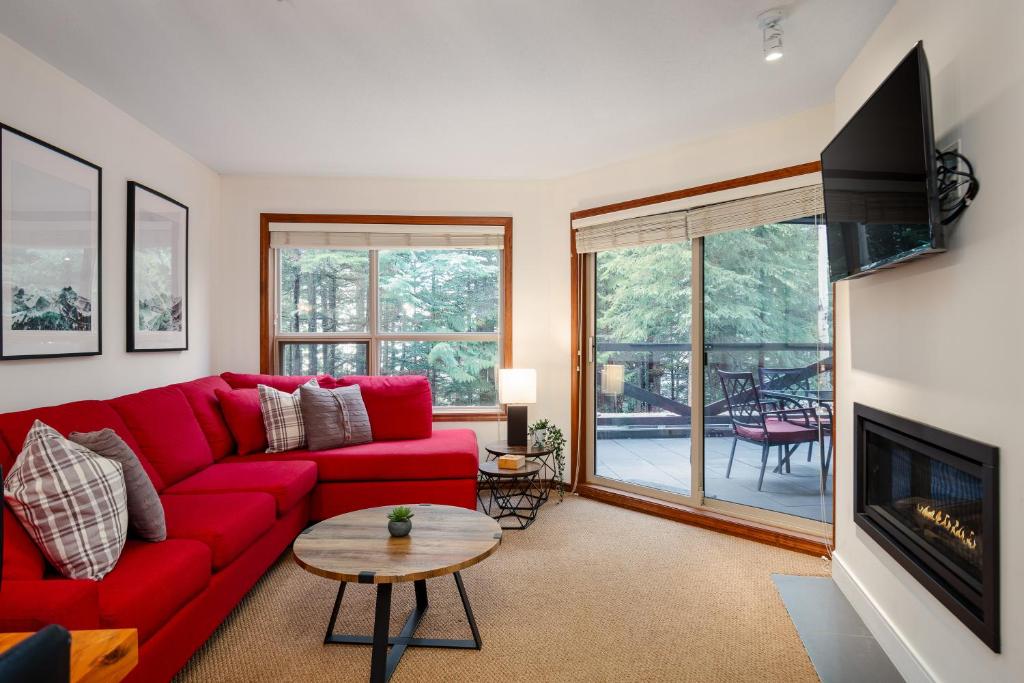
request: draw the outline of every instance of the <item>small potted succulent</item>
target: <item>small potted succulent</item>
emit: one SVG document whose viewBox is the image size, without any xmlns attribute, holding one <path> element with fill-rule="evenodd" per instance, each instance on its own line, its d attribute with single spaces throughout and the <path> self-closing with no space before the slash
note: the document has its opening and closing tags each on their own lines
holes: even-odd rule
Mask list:
<svg viewBox="0 0 1024 683">
<path fill-rule="evenodd" d="M 388 530 L 392 537 L 402 537 L 406 536 L 410 533 L 412 526 L 411 518 L 415 515 L 408 506 L 397 506 L 388 515 Z"/>
</svg>

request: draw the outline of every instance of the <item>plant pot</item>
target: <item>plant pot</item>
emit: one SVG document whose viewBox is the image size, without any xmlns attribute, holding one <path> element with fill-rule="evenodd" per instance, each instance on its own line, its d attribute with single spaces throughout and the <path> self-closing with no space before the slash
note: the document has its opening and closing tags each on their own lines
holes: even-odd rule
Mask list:
<svg viewBox="0 0 1024 683">
<path fill-rule="evenodd" d="M 389 532 L 392 537 L 402 537 L 406 536 L 410 533 L 412 526 L 411 520 L 404 520 L 400 521 L 388 521 L 388 528 Z"/>
<path fill-rule="evenodd" d="M 545 445 L 547 434 L 547 429 L 541 429 L 535 431 L 533 435 L 533 447 L 543 448 Z"/>
</svg>

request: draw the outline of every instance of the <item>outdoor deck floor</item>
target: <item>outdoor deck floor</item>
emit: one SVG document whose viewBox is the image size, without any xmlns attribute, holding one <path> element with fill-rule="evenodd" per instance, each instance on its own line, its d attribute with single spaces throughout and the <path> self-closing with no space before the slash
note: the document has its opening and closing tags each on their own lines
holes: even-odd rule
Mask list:
<svg viewBox="0 0 1024 683">
<path fill-rule="evenodd" d="M 733 437 L 715 437 L 705 440 L 705 496 L 817 520 L 832 521 L 832 481 L 829 475 L 824 502 L 819 493 L 820 465 L 818 447 L 815 443 L 812 461 L 807 463 L 807 446 L 801 446 L 791 457 L 791 473 L 777 474 L 771 471 L 776 465 L 775 450 L 770 453 L 762 490 L 757 490 L 761 454 L 760 447 L 740 441 L 738 445 L 730 479 L 725 476 Z M 596 440 L 596 473 L 601 476 L 641 486 L 687 494 L 690 489 L 690 438 L 602 438 Z"/>
</svg>

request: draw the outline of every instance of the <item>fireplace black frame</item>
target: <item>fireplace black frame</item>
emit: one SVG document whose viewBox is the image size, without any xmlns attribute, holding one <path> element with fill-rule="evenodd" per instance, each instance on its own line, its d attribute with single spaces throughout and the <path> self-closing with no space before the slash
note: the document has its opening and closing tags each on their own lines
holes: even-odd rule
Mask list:
<svg viewBox="0 0 1024 683">
<path fill-rule="evenodd" d="M 998 448 L 876 409 L 855 402 L 854 407 L 855 448 L 854 453 L 854 521 L 994 652 L 1000 652 L 998 487 Z M 982 482 L 983 492 L 982 526 L 986 540 L 982 548 L 982 574 L 979 591 L 972 595 L 973 589 L 960 586 L 944 577 L 941 566 L 914 546 L 899 530 L 876 511 L 867 507 L 867 434 L 869 430 L 910 444 L 940 460 L 955 461 L 971 469 Z"/>
</svg>

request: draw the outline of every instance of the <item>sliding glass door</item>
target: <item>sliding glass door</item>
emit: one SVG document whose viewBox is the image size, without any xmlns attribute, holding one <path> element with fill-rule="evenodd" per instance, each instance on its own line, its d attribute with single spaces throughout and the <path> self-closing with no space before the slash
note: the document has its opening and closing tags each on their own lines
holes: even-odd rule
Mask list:
<svg viewBox="0 0 1024 683">
<path fill-rule="evenodd" d="M 808 218 L 741 229 L 710 231 L 697 239 L 593 251 L 585 255 L 585 284 L 587 306 L 586 389 L 588 481 L 689 505 L 721 509 L 736 515 L 805 531 L 831 520 L 832 303 L 821 220 Z"/>
<path fill-rule="evenodd" d="M 592 345 L 593 474 L 595 478 L 689 497 L 692 491 L 690 395 L 692 295 L 690 242 L 682 242 L 603 251 L 593 254 L 593 309 L 594 331 Z"/>
<path fill-rule="evenodd" d="M 704 494 L 707 501 L 723 501 L 811 520 L 831 522 L 832 509 L 830 468 L 831 340 L 832 315 L 823 226 L 813 218 L 781 224 L 773 224 L 709 235 L 703 239 L 703 322 L 705 356 L 704 395 Z"/>
</svg>

